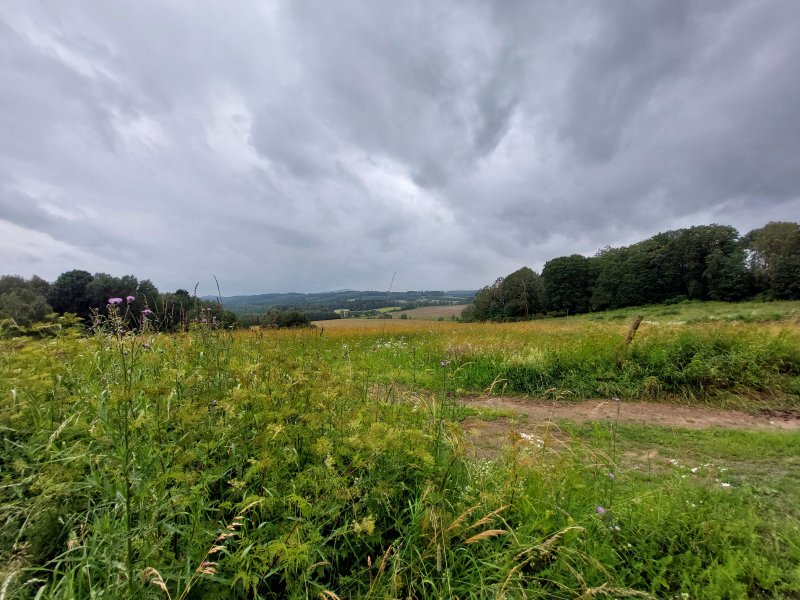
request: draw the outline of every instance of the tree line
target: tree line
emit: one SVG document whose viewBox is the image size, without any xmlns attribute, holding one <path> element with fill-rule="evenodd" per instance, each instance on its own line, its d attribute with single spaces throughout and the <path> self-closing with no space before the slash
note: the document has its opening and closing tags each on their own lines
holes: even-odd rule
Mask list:
<svg viewBox="0 0 800 600">
<path fill-rule="evenodd" d="M 472 303 L 463 313 L 462 319 L 468 321 L 504 321 L 528 319 L 546 315 L 559 316 L 658 303 L 675 303 L 685 300 L 712 300 L 733 301 L 759 297 L 766 299 L 800 299 L 800 224 L 792 222 L 771 222 L 742 236 L 733 227 L 715 224 L 668 231 L 627 247 L 603 248 L 591 258 L 576 254 L 554 258 L 545 264 L 540 275 L 526 266 L 479 290 Z"/>
<path fill-rule="evenodd" d="M 229 327 L 235 324 L 237 318 L 217 302 L 200 299 L 181 288 L 173 292 L 160 292 L 150 280 L 139 280 L 133 275 L 117 277 L 104 273 L 93 274 L 83 270 L 71 270 L 61 274 L 51 283 L 35 275 L 28 279 L 15 275 L 0 276 L 0 332 L 30 333 L 37 324 L 53 323 L 58 315 L 74 314 L 86 325 L 91 325 L 94 318 L 105 313 L 110 299 L 124 299 L 124 316 L 133 325 L 140 325 L 146 320 L 152 329 L 163 331 L 176 331 L 187 328 L 192 322 L 205 323 L 221 327 Z M 35 331 L 46 331 L 40 327 Z"/>
</svg>

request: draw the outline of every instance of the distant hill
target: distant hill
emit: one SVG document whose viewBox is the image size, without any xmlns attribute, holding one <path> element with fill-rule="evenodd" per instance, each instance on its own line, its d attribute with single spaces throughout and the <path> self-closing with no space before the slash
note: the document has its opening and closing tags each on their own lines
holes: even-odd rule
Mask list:
<svg viewBox="0 0 800 600">
<path fill-rule="evenodd" d="M 308 293 L 271 293 L 222 297 L 221 301 L 224 308 L 238 314 L 260 314 L 274 308 L 307 312 L 346 310 L 357 311 L 374 310 L 390 306 L 408 309 L 429 306 L 464 305 L 471 302 L 476 292 L 475 290 L 431 291 L 411 291 L 399 292 L 344 290 Z M 215 300 L 216 296 L 207 296 L 203 299 Z"/>
</svg>

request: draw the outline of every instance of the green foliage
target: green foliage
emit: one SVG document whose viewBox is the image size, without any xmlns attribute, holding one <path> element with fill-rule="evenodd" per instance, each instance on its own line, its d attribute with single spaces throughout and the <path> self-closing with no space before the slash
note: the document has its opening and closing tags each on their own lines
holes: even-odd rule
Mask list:
<svg viewBox="0 0 800 600">
<path fill-rule="evenodd" d="M 87 288 L 93 278 L 89 272 L 81 270 L 73 270 L 61 274 L 51 286 L 48 295 L 48 301 L 55 311 L 61 313 L 73 313 L 85 318 L 89 317 L 92 306 L 87 294 Z"/>
<path fill-rule="evenodd" d="M 542 277 L 544 297 L 549 311 L 557 311 L 572 314 L 588 312 L 590 308 L 590 301 L 591 293 L 590 289 L 591 279 L 589 260 L 578 254 L 565 257 L 560 257 L 547 262 L 542 271 Z"/>
<path fill-rule="evenodd" d="M 771 277 L 771 291 L 776 298 L 783 299 L 800 299 L 800 249 L 792 254 L 780 257 L 776 261 Z"/>
<path fill-rule="evenodd" d="M 297 311 L 270 310 L 265 316 L 264 325 L 268 327 L 284 328 L 301 327 L 307 327 L 311 326 L 311 322 L 305 314 Z"/>
<path fill-rule="evenodd" d="M 498 278 L 492 285 L 484 287 L 476 293 L 470 310 L 465 309 L 462 313 L 462 318 L 466 321 L 485 321 L 489 320 L 500 321 L 503 319 L 503 307 L 502 286 L 503 278 Z"/>
<path fill-rule="evenodd" d="M 43 297 L 28 289 L 20 289 L 0 294 L 0 319 L 10 319 L 16 325 L 22 327 L 28 327 L 38 321 L 42 321 L 52 310 Z"/>
<path fill-rule="evenodd" d="M 3 331 L 10 331 L 19 332 L 39 321 L 43 321 L 53 309 L 47 304 L 46 297 L 49 290 L 49 285 L 46 281 L 35 275 L 29 280 L 16 276 L 5 275 L 0 278 L 0 322 L 4 322 Z"/>
<path fill-rule="evenodd" d="M 795 282 L 800 273 L 797 269 L 798 261 L 796 257 L 800 256 L 800 224 L 789 222 L 771 222 L 763 227 L 750 232 L 743 239 L 749 253 L 749 266 L 758 287 L 762 291 L 768 291 L 777 297 L 786 298 L 800 298 L 799 290 L 786 286 L 793 275 Z"/>
<path fill-rule="evenodd" d="M 796 223 L 771 223 L 740 238 L 734 227 L 713 224 L 660 233 L 644 241 L 621 248 L 604 248 L 591 258 L 575 255 L 554 258 L 546 263 L 542 272 L 540 300 L 551 316 L 557 316 L 685 300 L 735 301 L 761 294 L 780 299 L 798 299 L 800 294 L 800 226 Z M 517 297 L 504 290 L 504 277 L 476 293 L 473 307 L 465 312 L 464 320 L 497 321 L 532 318 L 538 311 L 523 312 L 516 306 L 508 306 L 508 297 Z"/>
<path fill-rule="evenodd" d="M 538 274 L 527 267 L 523 267 L 504 278 L 500 278 L 491 286 L 483 288 L 476 293 L 471 310 L 462 313 L 462 319 L 467 321 L 476 320 L 510 321 L 533 318 L 544 313 L 543 289 L 541 279 Z"/>
</svg>

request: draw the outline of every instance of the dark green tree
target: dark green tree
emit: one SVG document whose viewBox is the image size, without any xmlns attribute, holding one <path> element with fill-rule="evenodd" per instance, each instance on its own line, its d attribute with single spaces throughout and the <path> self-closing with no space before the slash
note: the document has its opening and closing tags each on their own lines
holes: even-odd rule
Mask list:
<svg viewBox="0 0 800 600">
<path fill-rule="evenodd" d="M 710 299 L 709 288 L 710 279 L 706 274 L 709 256 L 716 252 L 714 261 L 718 260 L 720 252 L 723 256 L 730 256 L 737 249 L 739 242 L 737 230 L 732 227 L 713 224 L 678 230 L 672 239 L 668 251 L 669 259 L 674 262 L 676 269 L 672 292 L 674 296 L 683 296 L 690 299 L 705 300 Z"/>
<path fill-rule="evenodd" d="M 138 282 L 134 276 L 115 277 L 106 273 L 96 273 L 86 289 L 86 296 L 91 308 L 101 310 L 105 308 L 109 299 L 115 297 L 126 299 L 129 295 L 135 298 Z"/>
<path fill-rule="evenodd" d="M 28 282 L 28 286 L 30 290 L 37 294 L 46 299 L 50 289 L 51 285 L 48 281 L 34 274 Z"/>
<path fill-rule="evenodd" d="M 744 247 L 740 244 L 727 253 L 720 248 L 714 249 L 706 258 L 706 270 L 704 274 L 709 299 L 714 300 L 731 301 L 740 300 L 746 297 L 752 291 L 751 279 L 745 264 L 746 256 Z"/>
<path fill-rule="evenodd" d="M 139 282 L 135 294 L 138 302 L 141 303 L 142 308 L 147 307 L 151 310 L 155 311 L 160 303 L 161 299 L 161 295 L 158 289 L 148 278 Z"/>
<path fill-rule="evenodd" d="M 503 300 L 502 315 L 501 320 L 512 320 L 529 319 L 544 313 L 545 309 L 543 298 L 542 284 L 540 276 L 528 267 L 523 267 L 504 278 L 500 286 L 500 294 Z"/>
<path fill-rule="evenodd" d="M 0 277 L 0 294 L 2 294 L 25 289 L 25 290 L 29 289 L 29 284 L 23 277 L 16 275 L 4 275 Z"/>
<path fill-rule="evenodd" d="M 81 270 L 72 270 L 61 274 L 51 286 L 47 298 L 48 302 L 54 311 L 61 313 L 75 313 L 86 320 L 90 315 L 90 304 L 87 298 L 86 290 L 93 278 L 89 272 Z"/>
<path fill-rule="evenodd" d="M 541 278 L 543 285 L 543 293 L 547 311 L 569 314 L 588 312 L 591 308 L 589 259 L 577 254 L 556 258 L 547 262 L 542 271 Z"/>
<path fill-rule="evenodd" d="M 783 256 L 776 260 L 773 270 L 771 280 L 771 290 L 775 297 L 781 299 L 800 299 L 800 251 L 795 253 Z"/>
<path fill-rule="evenodd" d="M 485 287 L 478 291 L 473 300 L 473 306 L 472 317 L 475 321 L 502 320 L 504 312 L 504 300 L 502 294 L 502 289 L 503 277 L 496 280 L 493 284 Z"/>
<path fill-rule="evenodd" d="M 800 224 L 792 222 L 771 222 L 764 226 L 750 232 L 745 236 L 744 241 L 748 253 L 748 265 L 758 291 L 771 293 L 777 297 L 786 297 L 789 283 L 787 279 L 792 271 L 790 264 L 794 261 L 790 257 L 800 252 Z M 776 288 L 776 274 L 781 282 L 777 284 L 778 292 Z M 778 266 L 781 262 L 780 275 L 778 275 Z"/>
<path fill-rule="evenodd" d="M 624 249 L 605 247 L 589 260 L 590 277 L 593 282 L 591 289 L 591 310 L 604 310 L 618 307 L 618 295 L 620 284 L 620 275 L 625 257 Z"/>
</svg>

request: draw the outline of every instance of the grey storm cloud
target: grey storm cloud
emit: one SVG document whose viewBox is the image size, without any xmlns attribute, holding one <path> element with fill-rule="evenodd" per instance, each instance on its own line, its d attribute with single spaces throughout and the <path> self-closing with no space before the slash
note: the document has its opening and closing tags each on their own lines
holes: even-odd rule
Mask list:
<svg viewBox="0 0 800 600">
<path fill-rule="evenodd" d="M 254 1 L 225 5 L 202 1 L 95 3 L 7 3 L 0 8 L 0 256 L 1 271 L 52 278 L 71 268 L 135 274 L 169 290 L 203 282 L 209 292 L 216 273 L 225 293 L 386 287 L 396 271 L 395 289 L 467 288 L 484 285 L 524 264 L 538 268 L 551 257 L 629 243 L 667 229 L 712 222 L 732 224 L 744 232 L 772 220 L 796 220 L 800 210 L 800 4 L 786 1 L 731 0 L 594 3 L 571 1 L 362 2 Z"/>
</svg>

